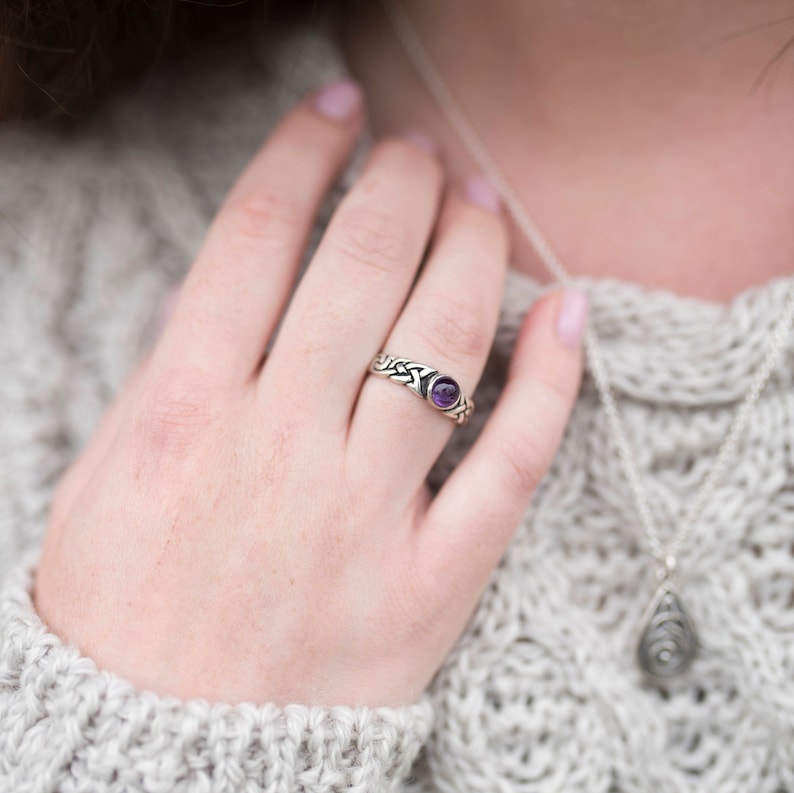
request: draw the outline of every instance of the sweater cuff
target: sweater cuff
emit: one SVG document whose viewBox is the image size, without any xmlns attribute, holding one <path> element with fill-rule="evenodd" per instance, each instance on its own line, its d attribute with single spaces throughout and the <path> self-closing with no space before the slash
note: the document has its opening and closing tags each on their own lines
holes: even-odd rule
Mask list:
<svg viewBox="0 0 794 793">
<path fill-rule="evenodd" d="M 138 791 L 267 791 L 313 793 L 399 790 L 432 726 L 432 710 L 427 697 L 415 705 L 398 708 L 339 707 L 211 704 L 202 699 L 183 701 L 142 691 L 111 673 L 98 670 L 94 663 L 48 631 L 32 606 L 33 558 L 14 569 L 0 590 L 0 789 L 9 790 L 123 792 Z"/>
</svg>

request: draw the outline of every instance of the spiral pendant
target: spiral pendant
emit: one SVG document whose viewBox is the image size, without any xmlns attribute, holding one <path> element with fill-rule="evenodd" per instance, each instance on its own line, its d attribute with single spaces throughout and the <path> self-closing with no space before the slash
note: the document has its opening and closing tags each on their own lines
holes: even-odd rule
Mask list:
<svg viewBox="0 0 794 793">
<path fill-rule="evenodd" d="M 666 578 L 659 586 L 646 612 L 645 625 L 637 650 L 637 660 L 640 668 L 648 680 L 653 683 L 661 683 L 684 674 L 692 664 L 697 651 L 697 639 L 694 626 L 670 580 Z"/>
</svg>

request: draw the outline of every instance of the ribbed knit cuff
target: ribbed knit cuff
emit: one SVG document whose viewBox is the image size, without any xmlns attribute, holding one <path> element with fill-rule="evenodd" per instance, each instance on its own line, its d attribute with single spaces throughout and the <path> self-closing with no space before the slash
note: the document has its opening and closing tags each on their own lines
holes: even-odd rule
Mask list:
<svg viewBox="0 0 794 793">
<path fill-rule="evenodd" d="M 0 790 L 71 793 L 207 791 L 211 793 L 269 791 L 281 793 L 398 791 L 431 728 L 432 710 L 427 700 L 404 708 L 327 707 L 211 704 L 203 700 L 182 701 L 139 690 L 113 674 L 97 670 L 95 664 L 47 630 L 33 608 L 31 594 L 34 575 L 30 560 L 15 569 L 0 589 Z"/>
</svg>

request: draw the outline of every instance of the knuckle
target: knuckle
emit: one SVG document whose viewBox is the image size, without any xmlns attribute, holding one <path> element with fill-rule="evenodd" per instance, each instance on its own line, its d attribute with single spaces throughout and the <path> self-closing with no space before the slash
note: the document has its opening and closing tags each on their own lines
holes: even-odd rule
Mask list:
<svg viewBox="0 0 794 793">
<path fill-rule="evenodd" d="M 560 372 L 556 372 L 552 367 L 546 367 L 544 371 L 535 375 L 535 380 L 544 402 L 554 407 L 555 411 L 559 411 L 559 406 L 572 404 L 578 392 L 571 381 Z"/>
<path fill-rule="evenodd" d="M 202 436 L 216 421 L 217 409 L 206 385 L 188 379 L 152 388 L 152 394 L 143 401 L 143 405 L 133 422 L 132 430 L 133 442 L 148 455 L 168 455 L 180 457 L 193 450 Z"/>
<path fill-rule="evenodd" d="M 500 474 L 505 487 L 514 495 L 520 497 L 525 497 L 535 490 L 545 475 L 548 466 L 546 462 L 546 454 L 541 445 L 531 436 L 503 437 L 501 446 L 497 452 L 501 467 Z"/>
<path fill-rule="evenodd" d="M 410 246 L 407 232 L 391 214 L 371 208 L 359 208 L 350 211 L 341 219 L 334 232 L 334 250 L 344 259 L 359 265 L 379 271 L 392 272 L 410 264 Z"/>
<path fill-rule="evenodd" d="M 463 360 L 481 356 L 485 353 L 490 344 L 484 321 L 476 310 L 450 298 L 436 295 L 429 298 L 427 311 L 423 314 L 421 331 L 424 342 L 442 359 Z"/>
<path fill-rule="evenodd" d="M 233 200 L 221 214 L 224 237 L 231 246 L 247 248 L 253 245 L 259 246 L 264 243 L 280 243 L 289 238 L 301 224 L 303 211 L 298 199 L 287 190 L 264 187 L 251 191 Z"/>
</svg>

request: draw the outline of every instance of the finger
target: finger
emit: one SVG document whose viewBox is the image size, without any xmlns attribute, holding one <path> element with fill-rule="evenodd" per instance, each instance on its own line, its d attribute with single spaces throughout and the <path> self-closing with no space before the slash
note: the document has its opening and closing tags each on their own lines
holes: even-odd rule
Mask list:
<svg viewBox="0 0 794 793">
<path fill-rule="evenodd" d="M 272 348 L 261 378 L 261 393 L 278 405 L 287 400 L 326 426 L 347 429 L 352 406 L 369 363 L 389 331 L 409 291 L 436 218 L 442 187 L 442 171 L 438 160 L 409 139 L 385 139 L 375 148 L 361 177 L 338 207 L 325 233 L 313 261 L 296 292 Z"/>
<path fill-rule="evenodd" d="M 333 83 L 318 94 L 301 102 L 280 122 L 227 196 L 185 281 L 168 328 L 156 353 L 155 365 L 187 367 L 222 380 L 245 379 L 256 370 L 289 293 L 320 204 L 350 152 L 362 121 L 361 93 L 353 83 Z"/>
<path fill-rule="evenodd" d="M 471 395 L 482 373 L 497 325 L 508 260 L 508 238 L 506 225 L 499 211 L 495 193 L 490 192 L 488 202 L 468 200 L 457 190 L 449 190 L 427 262 L 406 306 L 382 348 L 386 353 L 411 359 L 452 377 L 467 395 Z M 397 381 L 373 375 L 364 382 L 352 422 L 349 447 L 365 470 L 372 470 L 372 466 L 388 464 L 390 484 L 411 498 L 425 481 L 428 472 L 457 425 L 450 419 Z M 483 188 L 480 180 L 470 184 Z"/>
<path fill-rule="evenodd" d="M 550 465 L 558 447 L 578 392 L 582 370 L 581 329 L 587 310 L 587 299 L 580 290 L 552 293 L 536 304 L 523 324 L 513 357 L 506 387 L 477 441 L 443 486 L 429 508 L 421 535 L 419 556 L 428 566 L 427 573 L 434 580 L 448 579 L 448 584 L 478 597 L 517 528 L 535 490 Z M 449 575 L 459 579 L 458 584 L 449 580 Z"/>
</svg>

